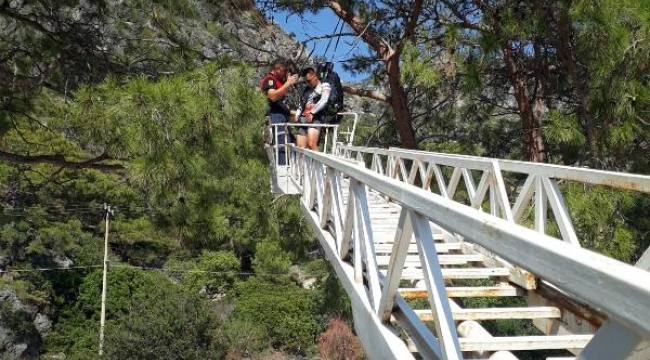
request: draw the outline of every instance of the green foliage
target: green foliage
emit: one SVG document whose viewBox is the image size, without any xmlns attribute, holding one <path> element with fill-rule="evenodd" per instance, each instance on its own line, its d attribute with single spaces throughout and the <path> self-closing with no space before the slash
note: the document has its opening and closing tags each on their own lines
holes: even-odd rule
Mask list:
<svg viewBox="0 0 650 360">
<path fill-rule="evenodd" d="M 324 320 L 331 316 L 339 316 L 351 322 L 352 316 L 351 302 L 347 293 L 339 281 L 327 260 L 316 260 L 308 265 L 307 269 L 311 275 L 316 278 L 313 288 L 312 299 L 314 307 Z"/>
<path fill-rule="evenodd" d="M 408 44 L 404 46 L 402 58 L 403 59 L 402 66 L 402 81 L 406 84 L 412 84 L 416 86 L 431 86 L 435 84 L 439 78 L 439 76 L 435 68 L 430 62 L 430 59 L 423 59 L 420 55 L 420 51 L 414 46 Z"/>
<path fill-rule="evenodd" d="M 35 240 L 31 242 L 26 248 L 26 254 L 32 256 L 39 256 L 46 255 L 48 250 L 56 249 L 63 254 L 69 255 L 78 240 L 84 235 L 81 229 L 81 222 L 77 220 L 72 220 L 66 223 L 58 223 L 51 226 L 42 227 L 39 231 L 38 235 Z"/>
<path fill-rule="evenodd" d="M 0 52 L 7 55 L 0 64 L 1 72 L 10 76 L 0 86 L 3 104 L 0 118 L 7 116 L 15 120 L 29 122 L 30 109 L 37 108 L 36 103 L 42 89 L 48 88 L 65 97 L 80 84 L 101 82 L 108 74 L 131 74 L 146 73 L 153 76 L 194 67 L 201 60 L 206 60 L 200 49 L 210 41 L 206 23 L 219 23 L 213 19 L 207 20 L 207 16 L 222 12 L 225 6 L 217 2 L 198 3 L 185 0 L 129 0 L 116 3 L 108 1 L 87 2 L 78 0 L 48 1 L 32 3 L 6 2 L 0 15 L 0 24 L 4 32 L 0 42 Z"/>
<path fill-rule="evenodd" d="M 264 277 L 268 276 L 268 277 L 273 278 L 287 273 L 291 264 L 291 256 L 281 249 L 280 245 L 276 242 L 272 241 L 265 241 L 263 242 L 258 242 L 256 248 L 256 253 L 257 255 L 253 262 L 253 267 L 256 273 Z"/>
<path fill-rule="evenodd" d="M 300 200 L 295 197 L 286 197 L 281 200 L 276 202 L 276 218 L 279 229 L 278 235 L 275 239 L 284 251 L 292 255 L 290 259 L 294 262 L 303 259 L 308 255 L 307 253 L 315 247 L 319 246 L 316 238 L 313 234 L 300 208 Z"/>
<path fill-rule="evenodd" d="M 66 358 L 79 359 L 77 360 L 96 358 L 98 351 L 99 329 L 99 320 L 88 318 L 75 307 L 70 307 L 64 309 L 57 322 L 55 323 L 52 332 L 45 339 L 44 353 L 49 354 L 58 354 L 62 353 L 66 354 Z"/>
<path fill-rule="evenodd" d="M 226 345 L 220 333 L 221 321 L 214 307 L 210 302 L 172 282 L 168 277 L 158 273 L 118 267 L 109 271 L 106 307 L 107 320 L 105 344 L 105 357 L 141 359 L 150 358 L 154 353 L 156 358 L 176 359 L 182 356 L 194 359 L 217 358 L 223 354 Z M 77 301 L 62 315 L 65 320 L 58 323 L 48 341 L 48 348 L 51 352 L 62 351 L 69 354 L 74 358 L 81 358 L 97 353 L 97 344 L 102 276 L 99 270 L 88 275 L 80 286 Z"/>
<path fill-rule="evenodd" d="M 256 354 L 271 346 L 273 340 L 266 331 L 266 328 L 257 323 L 257 320 L 244 318 L 235 318 L 226 324 L 225 329 L 225 335 L 227 338 L 230 345 L 230 349 L 245 354 Z"/>
<path fill-rule="evenodd" d="M 595 2 L 576 1 L 570 11 L 577 24 L 576 29 L 577 54 L 589 69 L 588 78 L 590 90 L 589 109 L 594 115 L 597 127 L 598 148 L 603 166 L 621 169 L 631 166 L 643 172 L 647 172 L 647 166 L 639 167 L 635 165 L 640 159 L 644 159 L 648 153 L 648 147 L 639 145 L 647 143 L 648 135 L 647 120 L 650 108 L 650 84 L 647 69 L 647 64 L 650 57 L 650 47 L 646 40 L 650 34 L 648 23 L 650 16 L 650 9 L 645 2 L 600 0 Z"/>
<path fill-rule="evenodd" d="M 207 295 L 224 294 L 235 284 L 240 264 L 239 261 L 232 252 L 219 251 L 219 252 L 203 251 L 200 257 L 186 261 L 179 261 L 173 260 L 168 263 L 167 267 L 172 274 L 176 274 L 181 280 L 183 285 L 192 292 L 197 294 L 203 290 Z"/>
<path fill-rule="evenodd" d="M 161 266 L 172 252 L 180 248 L 173 238 L 163 231 L 155 227 L 150 218 L 144 217 L 126 220 L 118 220 L 110 224 L 112 236 L 110 238 L 111 247 L 115 253 L 119 255 L 122 260 L 126 261 L 132 265 L 141 266 Z"/>
<path fill-rule="evenodd" d="M 316 335 L 320 329 L 318 323 L 314 317 L 313 304 L 309 295 L 309 291 L 291 283 L 279 284 L 275 282 L 268 282 L 259 278 L 251 278 L 247 281 L 238 284 L 235 289 L 236 296 L 234 318 L 238 321 L 245 321 L 257 327 L 256 334 L 266 333 L 268 341 L 276 348 L 301 354 L 313 353 Z"/>
<path fill-rule="evenodd" d="M 580 185 L 574 185 L 568 184 L 564 192 L 577 233 L 580 234 L 580 240 L 582 246 L 628 263 L 635 257 L 635 252 L 643 240 L 644 234 L 635 231 L 633 227 L 626 225 L 626 221 L 635 222 L 632 217 L 626 218 L 630 215 L 636 217 L 633 212 L 641 198 L 632 192 L 607 189 L 600 187 L 587 187 Z"/>
<path fill-rule="evenodd" d="M 549 114 L 549 121 L 545 124 L 544 129 L 548 146 L 552 154 L 556 155 L 556 161 L 561 161 L 568 165 L 573 165 L 581 156 L 587 146 L 585 136 L 580 125 L 579 120 L 575 115 L 564 115 L 558 111 L 554 111 Z"/>
<path fill-rule="evenodd" d="M 70 109 L 67 124 L 75 127 L 80 140 L 89 142 L 92 147 L 104 148 L 111 156 L 129 161 L 129 172 L 133 183 L 145 193 L 156 209 L 156 225 L 166 227 L 180 246 L 191 249 L 206 247 L 216 249 L 230 241 L 237 245 L 250 248 L 254 245 L 248 241 L 261 231 L 268 231 L 270 193 L 267 185 L 268 171 L 260 160 L 264 156 L 257 132 L 259 120 L 263 117 L 264 98 L 242 79 L 253 79 L 250 70 L 238 67 L 225 69 L 214 63 L 198 71 L 154 82 L 141 77 L 122 86 L 114 78 L 97 87 L 80 89 L 76 101 Z M 232 217 L 241 218 L 242 228 L 229 228 L 226 223 Z M 87 126 L 90 118 L 99 123 Z"/>
<path fill-rule="evenodd" d="M 470 58 L 463 63 L 463 71 L 465 72 L 465 76 L 463 78 L 463 84 L 466 90 L 471 92 L 478 91 L 482 90 L 484 86 L 484 80 L 481 75 L 481 71 L 479 62 L 474 59 Z"/>
<path fill-rule="evenodd" d="M 195 294 L 188 293 L 177 287 L 163 277 L 159 277 L 158 286 L 149 289 L 148 293 L 134 302 L 127 315 L 118 319 L 107 330 L 105 342 L 105 358 L 110 359 L 180 359 L 195 359 L 220 358 L 225 352 L 227 345 L 224 338 L 220 334 L 220 323 L 218 314 L 211 303 Z"/>
</svg>

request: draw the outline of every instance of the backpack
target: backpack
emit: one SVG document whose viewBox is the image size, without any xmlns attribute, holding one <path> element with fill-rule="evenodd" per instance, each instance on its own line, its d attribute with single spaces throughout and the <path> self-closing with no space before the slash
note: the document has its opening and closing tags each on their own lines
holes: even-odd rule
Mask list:
<svg viewBox="0 0 650 360">
<path fill-rule="evenodd" d="M 326 82 L 330 84 L 331 90 L 327 106 L 325 110 L 325 115 L 326 123 L 333 124 L 339 124 L 343 115 L 336 114 L 343 111 L 344 107 L 344 98 L 343 91 L 339 75 L 333 70 L 333 62 L 326 62 L 318 65 L 316 70 L 321 81 Z"/>
</svg>

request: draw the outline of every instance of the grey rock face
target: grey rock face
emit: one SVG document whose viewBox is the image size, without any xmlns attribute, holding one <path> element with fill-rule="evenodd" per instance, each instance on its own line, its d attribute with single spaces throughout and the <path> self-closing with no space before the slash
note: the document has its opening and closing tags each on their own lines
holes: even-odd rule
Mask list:
<svg viewBox="0 0 650 360">
<path fill-rule="evenodd" d="M 46 333 L 51 327 L 51 321 L 44 315 L 37 313 L 35 308 L 27 305 L 20 301 L 20 300 L 14 291 L 10 289 L 2 289 L 0 292 L 0 357 L 4 359 L 24 359 L 26 360 L 37 359 L 40 347 L 42 341 L 41 332 Z"/>
<path fill-rule="evenodd" d="M 53 261 L 56 265 L 57 267 L 64 268 L 68 268 L 74 264 L 74 263 L 71 259 L 66 256 L 58 254 L 53 254 Z"/>
<path fill-rule="evenodd" d="M 9 257 L 10 256 L 2 255 L 0 253 L 0 270 L 5 270 L 8 265 L 9 265 L 11 261 Z"/>
<path fill-rule="evenodd" d="M 40 313 L 37 313 L 35 318 L 33 322 L 35 326 L 39 333 L 44 334 L 49 333 L 52 327 L 52 323 L 50 319 L 46 316 Z"/>
</svg>

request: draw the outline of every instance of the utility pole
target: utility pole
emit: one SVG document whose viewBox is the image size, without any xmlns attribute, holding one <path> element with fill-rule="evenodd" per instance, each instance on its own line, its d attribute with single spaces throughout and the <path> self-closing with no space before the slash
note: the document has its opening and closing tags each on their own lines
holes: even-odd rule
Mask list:
<svg viewBox="0 0 650 360">
<path fill-rule="evenodd" d="M 108 245 L 109 223 L 109 217 L 114 214 L 110 206 L 104 204 L 105 226 L 104 251 L 103 276 L 102 288 L 101 307 L 100 333 L 99 346 L 99 356 L 103 355 L 104 330 L 105 322 L 105 307 L 107 287 L 108 256 Z"/>
</svg>

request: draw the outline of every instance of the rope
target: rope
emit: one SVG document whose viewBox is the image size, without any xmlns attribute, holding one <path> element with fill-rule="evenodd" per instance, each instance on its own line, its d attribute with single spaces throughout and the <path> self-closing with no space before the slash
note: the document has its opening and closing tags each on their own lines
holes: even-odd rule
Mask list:
<svg viewBox="0 0 650 360">
<path fill-rule="evenodd" d="M 328 43 L 326 47 L 325 51 L 323 55 L 324 58 L 327 59 L 327 54 L 332 41 L 332 38 L 329 38 Z M 341 20 L 340 17 L 335 28 L 334 33 L 336 33 L 341 23 Z M 336 46 L 338 46 L 338 40 L 337 38 Z M 343 27 L 341 24 L 341 32 L 343 28 Z M 339 38 L 340 40 L 340 37 Z M 336 52 L 336 49 L 335 50 Z"/>
<path fill-rule="evenodd" d="M 343 23 L 341 27 L 339 30 L 339 34 L 336 41 L 332 58 L 332 60 L 333 62 L 335 58 L 336 60 L 336 55 L 338 46 L 341 36 L 343 29 Z M 335 27 L 335 31 L 336 33 L 336 29 Z"/>
</svg>

